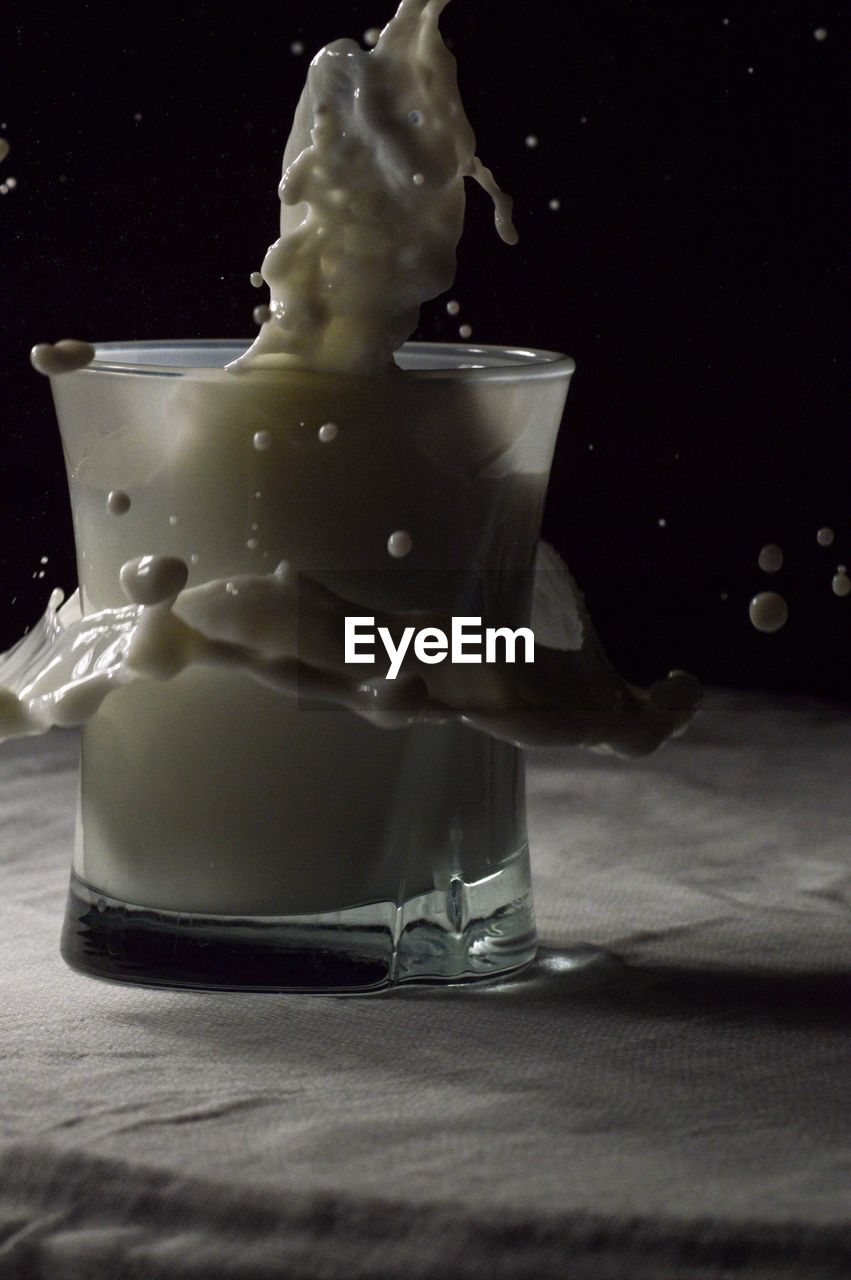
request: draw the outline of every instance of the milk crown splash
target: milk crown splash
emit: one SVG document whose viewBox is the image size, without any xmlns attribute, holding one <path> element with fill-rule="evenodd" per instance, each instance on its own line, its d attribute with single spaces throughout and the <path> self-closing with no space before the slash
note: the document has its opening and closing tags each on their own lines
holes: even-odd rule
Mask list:
<svg viewBox="0 0 851 1280">
<path fill-rule="evenodd" d="M 512 203 L 475 154 L 475 138 L 458 91 L 455 59 L 442 40 L 437 21 L 449 0 L 404 0 L 369 52 L 348 38 L 330 43 L 313 58 L 285 152 L 280 186 L 281 235 L 266 254 L 261 273 L 271 290 L 270 316 L 250 350 L 231 369 L 272 365 L 349 372 L 377 372 L 391 365 L 393 353 L 417 327 L 420 304 L 452 286 L 465 209 L 464 177 L 473 177 L 494 200 L 496 229 L 507 244 L 518 239 L 511 217 Z"/>
</svg>

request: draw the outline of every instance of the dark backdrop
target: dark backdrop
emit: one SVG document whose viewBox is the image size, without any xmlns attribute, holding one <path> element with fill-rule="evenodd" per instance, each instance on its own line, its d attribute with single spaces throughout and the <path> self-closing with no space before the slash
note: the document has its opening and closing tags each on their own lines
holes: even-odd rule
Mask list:
<svg viewBox="0 0 851 1280">
<path fill-rule="evenodd" d="M 515 15 L 484 0 L 456 0 L 444 16 L 482 156 L 515 198 L 521 245 L 511 250 L 495 238 L 487 199 L 473 189 L 455 289 L 464 313 L 453 321 L 440 300 L 425 308 L 418 336 L 452 338 L 466 321 L 478 340 L 563 349 L 578 361 L 549 495 L 544 532 L 569 559 L 612 656 L 629 677 L 648 681 L 676 664 L 710 681 L 850 695 L 851 600 L 834 597 L 830 583 L 837 562 L 851 562 L 848 443 L 840 412 L 840 131 L 843 25 L 835 5 L 740 3 L 527 3 Z M 392 0 L 273 4 L 95 3 L 51 8 L 7 2 L 0 17 L 0 132 L 12 145 L 0 173 L 18 184 L 0 199 L 4 302 L 0 322 L 0 384 L 2 388 L 0 645 L 9 644 L 42 610 L 50 584 L 75 585 L 71 534 L 61 457 L 47 383 L 28 368 L 30 345 L 67 336 L 106 339 L 249 335 L 257 294 L 247 281 L 277 229 L 279 161 L 309 56 L 328 39 L 360 33 L 390 16 Z M 760 635 L 748 623 L 747 601 L 759 589 L 780 589 L 789 601 L 789 623 L 778 635 Z M 781 544 L 787 563 L 772 579 L 757 569 L 758 549 L 769 540 Z M 822 550 L 814 536 L 822 524 L 835 528 L 835 544 Z"/>
</svg>

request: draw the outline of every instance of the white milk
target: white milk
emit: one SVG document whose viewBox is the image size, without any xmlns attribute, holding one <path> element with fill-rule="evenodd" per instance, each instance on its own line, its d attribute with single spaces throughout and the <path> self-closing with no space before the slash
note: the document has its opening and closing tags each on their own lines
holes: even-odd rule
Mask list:
<svg viewBox="0 0 851 1280">
<path fill-rule="evenodd" d="M 108 371 L 109 350 L 71 341 L 35 348 L 32 363 L 50 375 L 66 453 L 78 551 L 82 618 L 70 626 L 50 610 L 41 628 L 0 665 L 0 735 L 38 731 L 54 723 L 83 723 L 81 804 L 75 866 L 78 876 L 109 898 L 176 911 L 279 916 L 345 911 L 370 902 L 402 903 L 458 881 L 477 883 L 526 857 L 519 744 L 556 741 L 635 751 L 649 750 L 685 724 L 697 705 L 693 681 L 678 675 L 645 693 L 628 688 L 607 665 L 563 565 L 543 565 L 537 610 L 550 641 L 529 669 L 409 668 L 393 690 L 341 669 L 335 652 L 346 608 L 402 626 L 408 610 L 438 617 L 481 615 L 493 625 L 521 626 L 529 620 L 531 572 L 551 454 L 572 365 L 512 371 L 414 376 L 393 365 L 393 354 L 417 323 L 419 304 L 452 285 L 468 176 L 493 197 L 497 231 L 512 244 L 511 203 L 475 155 L 475 140 L 458 95 L 455 66 L 436 25 L 447 0 L 404 0 L 370 52 L 340 40 L 314 57 L 283 160 L 281 234 L 262 264 L 272 298 L 255 343 L 223 369 Z"/>
</svg>

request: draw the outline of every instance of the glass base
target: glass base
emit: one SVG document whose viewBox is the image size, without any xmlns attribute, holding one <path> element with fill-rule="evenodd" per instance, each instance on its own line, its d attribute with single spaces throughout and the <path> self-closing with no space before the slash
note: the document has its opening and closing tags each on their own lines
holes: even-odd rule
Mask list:
<svg viewBox="0 0 851 1280">
<path fill-rule="evenodd" d="M 445 891 L 436 890 L 398 904 L 385 900 L 342 911 L 287 917 L 230 916 L 163 911 L 110 898 L 72 873 L 61 943 L 61 955 L 73 969 L 95 978 L 143 985 L 201 989 L 343 993 L 377 991 L 399 984 L 459 982 L 496 977 L 531 962 L 537 951 L 530 885 L 528 853 L 524 851 L 492 876 L 470 884 L 456 877 Z"/>
</svg>

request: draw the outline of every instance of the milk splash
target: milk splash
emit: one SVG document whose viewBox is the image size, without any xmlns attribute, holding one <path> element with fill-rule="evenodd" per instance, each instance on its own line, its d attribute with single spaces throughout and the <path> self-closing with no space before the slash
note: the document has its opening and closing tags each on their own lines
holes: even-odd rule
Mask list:
<svg viewBox="0 0 851 1280">
<path fill-rule="evenodd" d="M 438 19 L 449 0 L 404 0 L 370 51 L 345 38 L 323 48 L 312 60 L 284 155 L 279 194 L 281 202 L 280 238 L 268 249 L 261 272 L 271 291 L 270 316 L 249 351 L 230 367 L 235 370 L 272 365 L 349 372 L 373 372 L 392 367 L 392 355 L 417 327 L 420 305 L 451 286 L 455 277 L 457 245 L 463 229 L 466 176 L 478 182 L 493 200 L 497 233 L 510 245 L 518 239 L 511 217 L 512 203 L 475 154 L 476 142 L 458 91 L 455 59 L 439 35 Z"/>
<path fill-rule="evenodd" d="M 171 680 L 192 665 L 234 668 L 282 695 L 343 706 L 381 729 L 457 721 L 518 746 L 579 745 L 624 755 L 644 755 L 687 726 L 701 697 L 696 680 L 682 672 L 674 673 L 645 691 L 628 686 L 605 660 L 576 586 L 555 550 L 540 543 L 532 621 L 537 637 L 535 665 L 430 666 L 407 655 L 398 680 L 375 678 L 373 666 L 344 663 L 344 618 L 360 609 L 283 562 L 272 574 L 234 576 L 186 589 L 187 568 L 183 560 L 162 556 L 142 556 L 124 565 L 120 579 L 129 604 L 82 616 L 77 592 L 62 608 L 62 592 L 54 592 L 42 621 L 0 661 L 0 738 L 41 733 L 53 726 L 74 726 L 90 719 L 113 690 L 142 679 Z M 433 612 L 377 613 L 376 626 L 386 626 L 397 641 L 406 625 L 449 627 L 449 619 Z"/>
<path fill-rule="evenodd" d="M 640 755 L 683 729 L 696 710 L 699 694 L 695 680 L 677 672 L 644 692 L 626 684 L 605 660 L 570 574 L 554 552 L 540 545 L 532 623 L 537 638 L 533 666 L 426 666 L 408 657 L 397 681 L 375 680 L 374 668 L 354 669 L 343 661 L 344 617 L 365 612 L 359 601 L 343 599 L 284 563 L 272 574 L 221 578 L 187 589 L 186 563 L 171 557 L 141 556 L 125 564 L 120 577 L 129 604 L 83 615 L 77 595 L 62 607 L 61 593 L 54 593 L 41 623 L 0 661 L 0 738 L 42 732 L 54 725 L 77 725 L 89 719 L 113 690 L 142 679 L 167 680 L 198 664 L 236 669 L 285 695 L 334 703 L 383 728 L 457 721 L 517 745 L 570 744 Z M 271 290 L 270 313 L 251 349 L 228 368 L 252 385 L 255 368 L 404 376 L 393 366 L 393 354 L 417 325 L 420 303 L 451 287 L 464 214 L 466 176 L 478 182 L 494 201 L 496 229 L 507 244 L 517 241 L 508 198 L 475 154 L 475 138 L 458 93 L 455 60 L 442 41 L 437 21 L 448 0 L 404 0 L 369 52 L 347 39 L 330 44 L 313 58 L 283 158 L 281 236 L 265 255 L 262 276 Z M 53 376 L 83 368 L 95 354 L 88 344 L 67 340 L 34 348 L 32 359 L 38 371 Z M 450 629 L 450 618 L 404 612 L 377 615 L 377 624 L 399 635 L 409 623 Z M 410 532 L 390 526 L 384 536 L 389 560 L 403 560 L 414 547 Z M 115 487 L 106 500 L 114 515 L 127 514 L 131 497 Z M 264 454 L 274 443 L 265 427 L 252 435 L 253 450 Z M 336 423 L 319 428 L 319 442 L 334 449 Z"/>
</svg>

